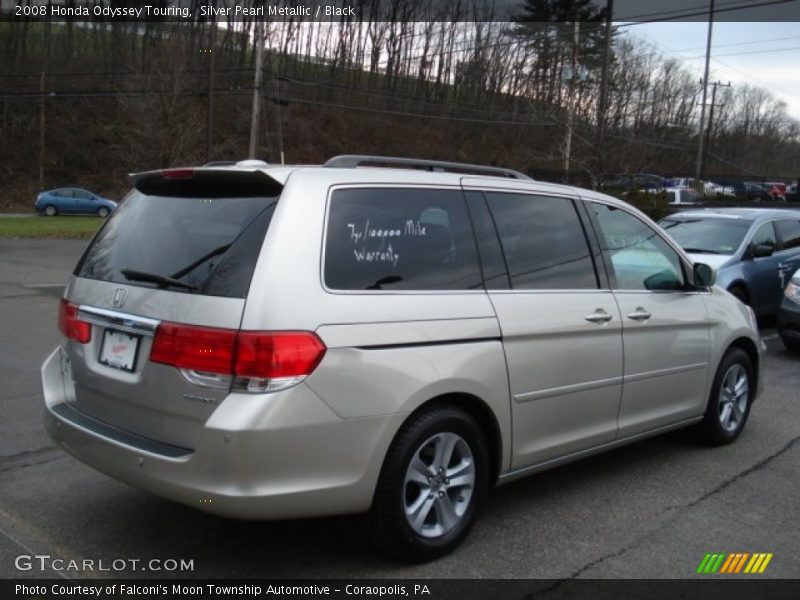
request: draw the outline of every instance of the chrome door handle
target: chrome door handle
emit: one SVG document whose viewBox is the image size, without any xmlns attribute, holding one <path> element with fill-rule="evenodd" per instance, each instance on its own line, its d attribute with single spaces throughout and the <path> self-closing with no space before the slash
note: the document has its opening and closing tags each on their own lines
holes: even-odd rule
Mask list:
<svg viewBox="0 0 800 600">
<path fill-rule="evenodd" d="M 587 315 L 584 317 L 587 321 L 595 323 L 604 323 L 612 320 L 613 316 L 602 309 L 598 308 L 593 314 Z"/>
<path fill-rule="evenodd" d="M 652 317 L 651 313 L 650 313 L 641 307 L 637 307 L 635 311 L 627 315 L 630 319 L 637 321 L 645 321 Z"/>
</svg>

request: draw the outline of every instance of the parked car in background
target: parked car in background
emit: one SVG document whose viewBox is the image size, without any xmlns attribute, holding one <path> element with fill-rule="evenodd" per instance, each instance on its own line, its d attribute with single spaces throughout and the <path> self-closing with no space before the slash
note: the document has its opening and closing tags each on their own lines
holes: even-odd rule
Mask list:
<svg viewBox="0 0 800 600">
<path fill-rule="evenodd" d="M 110 199 L 103 198 L 86 190 L 79 188 L 61 188 L 43 192 L 39 194 L 35 203 L 35 209 L 41 214 L 52 216 L 60 214 L 87 214 L 96 215 L 104 218 L 108 216 L 117 208 L 118 204 Z"/>
<path fill-rule="evenodd" d="M 694 261 L 709 264 L 717 270 L 717 284 L 726 289 L 746 304 L 750 305 L 759 316 L 772 315 L 777 312 L 787 280 L 800 266 L 800 212 L 778 209 L 731 209 L 710 209 L 680 212 L 661 220 L 660 225 L 678 242 Z"/>
<path fill-rule="evenodd" d="M 703 184 L 703 190 L 705 195 L 710 196 L 727 196 L 732 197 L 735 195 L 732 186 L 724 185 L 710 181 L 705 181 Z"/>
<path fill-rule="evenodd" d="M 769 201 L 773 199 L 768 190 L 766 189 L 760 184 L 752 182 L 732 182 L 729 187 L 731 188 L 734 196 L 739 199 L 755 201 Z"/>
<path fill-rule="evenodd" d="M 468 533 L 487 490 L 497 484 L 675 428 L 693 425 L 709 444 L 731 444 L 742 431 L 760 387 L 761 344 L 754 312 L 714 285 L 711 267 L 695 263 L 649 218 L 621 200 L 592 191 L 531 180 L 519 173 L 494 167 L 385 157 L 340 156 L 319 167 L 272 166 L 252 160 L 229 166 L 147 172 L 132 176 L 135 189 L 88 246 L 65 289 L 59 312 L 60 341 L 41 369 L 46 428 L 53 439 L 88 465 L 130 484 L 208 512 L 245 519 L 310 517 L 368 511 L 375 539 L 390 553 L 417 562 L 446 554 Z"/>
<path fill-rule="evenodd" d="M 601 187 L 606 188 L 622 190 L 628 192 L 638 189 L 645 190 L 658 189 L 668 187 L 672 185 L 671 181 L 659 175 L 643 173 L 638 173 L 634 174 L 625 174 L 614 176 L 603 183 Z"/>
<path fill-rule="evenodd" d="M 671 205 L 683 205 L 688 206 L 701 204 L 701 195 L 695 190 L 688 187 L 668 187 L 663 190 L 666 195 L 668 204 Z"/>
<path fill-rule="evenodd" d="M 784 295 L 778 315 L 777 331 L 787 349 L 800 353 L 800 270 L 795 272 L 785 288 Z"/>
</svg>

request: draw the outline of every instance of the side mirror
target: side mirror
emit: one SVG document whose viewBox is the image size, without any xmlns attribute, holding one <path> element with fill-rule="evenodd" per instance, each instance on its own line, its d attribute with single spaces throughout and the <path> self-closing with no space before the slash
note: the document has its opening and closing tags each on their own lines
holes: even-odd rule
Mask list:
<svg viewBox="0 0 800 600">
<path fill-rule="evenodd" d="M 755 258 L 759 258 L 772 256 L 774 252 L 774 248 L 772 245 L 762 244 L 757 244 L 755 245 L 751 245 L 749 253 L 750 257 Z"/>
<path fill-rule="evenodd" d="M 715 274 L 713 269 L 709 265 L 702 263 L 694 263 L 693 268 L 693 286 L 700 288 L 709 287 L 713 285 L 715 281 Z"/>
</svg>

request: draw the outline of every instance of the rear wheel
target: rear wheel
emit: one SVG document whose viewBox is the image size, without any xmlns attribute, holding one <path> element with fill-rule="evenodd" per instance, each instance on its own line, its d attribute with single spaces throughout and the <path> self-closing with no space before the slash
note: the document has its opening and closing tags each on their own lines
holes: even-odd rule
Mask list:
<svg viewBox="0 0 800 600">
<path fill-rule="evenodd" d="M 97 212 L 98 216 L 102 218 L 107 218 L 110 213 L 109 209 L 105 207 L 100 207 Z"/>
<path fill-rule="evenodd" d="M 469 415 L 454 407 L 438 405 L 421 412 L 404 425 L 392 444 L 383 465 L 370 515 L 373 534 L 378 545 L 391 555 L 410 562 L 421 562 L 447 554 L 463 540 L 476 519 L 478 508 L 487 490 L 489 469 L 487 444 L 479 426 Z"/>
<path fill-rule="evenodd" d="M 47 205 L 44 210 L 45 215 L 50 216 L 54 216 L 58 214 L 58 212 L 54 205 Z"/>
<path fill-rule="evenodd" d="M 739 348 L 731 348 L 724 356 L 716 373 L 704 419 L 698 428 L 703 440 L 715 445 L 723 445 L 735 441 L 741 433 L 746 423 L 755 391 L 755 383 L 753 365 L 748 354 Z"/>
</svg>

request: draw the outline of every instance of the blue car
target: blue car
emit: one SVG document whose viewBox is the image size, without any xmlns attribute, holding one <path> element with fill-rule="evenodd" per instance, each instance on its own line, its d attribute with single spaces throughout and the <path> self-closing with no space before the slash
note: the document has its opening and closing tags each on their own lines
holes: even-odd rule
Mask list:
<svg viewBox="0 0 800 600">
<path fill-rule="evenodd" d="M 750 306 L 759 317 L 777 314 L 786 286 L 793 274 L 800 266 L 800 211 L 776 209 L 737 209 L 731 208 L 684 211 L 674 214 L 660 221 L 660 225 L 678 242 L 694 261 L 708 264 L 717 271 L 716 283 Z"/>
<path fill-rule="evenodd" d="M 117 203 L 111 200 L 103 198 L 83 189 L 77 188 L 62 188 L 39 193 L 34 206 L 38 213 L 50 216 L 61 214 L 86 214 L 95 215 L 105 218 L 117 208 Z"/>
</svg>

